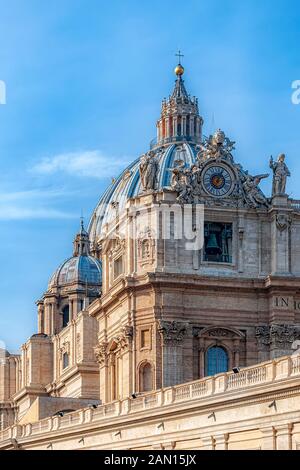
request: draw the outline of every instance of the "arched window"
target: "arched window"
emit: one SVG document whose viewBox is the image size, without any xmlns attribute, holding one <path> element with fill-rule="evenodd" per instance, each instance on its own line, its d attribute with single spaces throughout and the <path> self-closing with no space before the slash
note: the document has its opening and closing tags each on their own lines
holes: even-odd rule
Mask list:
<svg viewBox="0 0 300 470">
<path fill-rule="evenodd" d="M 215 346 L 210 348 L 209 348 L 206 354 L 206 376 L 212 376 L 219 373 L 228 372 L 228 355 L 226 351 L 221 347 Z"/>
<path fill-rule="evenodd" d="M 153 390 L 153 380 L 152 367 L 150 363 L 145 363 L 147 364 L 142 365 L 140 369 L 140 391 L 143 392 L 148 392 Z"/>
<path fill-rule="evenodd" d="M 63 320 L 63 328 L 65 328 L 68 324 L 70 320 L 69 315 L 69 307 L 68 305 L 64 307 L 62 312 Z"/>
<path fill-rule="evenodd" d="M 63 370 L 67 368 L 69 365 L 69 356 L 67 352 L 66 351 L 63 355 Z"/>
</svg>

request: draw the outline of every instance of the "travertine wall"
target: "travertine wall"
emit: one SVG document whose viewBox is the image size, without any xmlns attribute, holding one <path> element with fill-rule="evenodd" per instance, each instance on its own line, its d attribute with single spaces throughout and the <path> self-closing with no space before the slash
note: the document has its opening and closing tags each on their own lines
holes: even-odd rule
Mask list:
<svg viewBox="0 0 300 470">
<path fill-rule="evenodd" d="M 9 401 L 13 394 L 19 389 L 20 385 L 20 372 L 19 374 L 20 366 L 20 356 L 16 355 L 6 355 L 0 362 L 0 403 L 3 402 Z"/>
<path fill-rule="evenodd" d="M 207 350 L 214 345 L 222 346 L 227 352 L 230 366 L 248 366 L 261 361 L 291 353 L 293 342 L 300 337 L 300 299 L 299 295 L 300 279 L 292 275 L 293 269 L 298 269 L 292 261 L 298 242 L 292 235 L 299 223 L 300 214 L 293 210 L 286 196 L 276 196 L 269 211 L 219 206 L 205 207 L 204 214 L 205 221 L 231 223 L 233 228 L 232 249 L 232 263 L 216 263 L 203 261 L 203 250 L 187 250 L 187 238 L 176 239 L 176 223 L 171 213 L 174 209 L 183 223 L 191 223 L 192 218 L 185 218 L 183 210 L 176 202 L 176 193 L 168 191 L 143 195 L 128 202 L 128 211 L 117 220 L 118 227 L 111 225 L 106 227 L 107 233 L 102 249 L 104 286 L 101 301 L 95 303 L 90 310 L 91 315 L 98 319 L 99 330 L 97 347 L 101 350 L 100 359 L 100 393 L 103 400 L 121 399 L 143 389 L 141 371 L 145 364 L 151 366 L 153 388 L 173 385 L 205 376 L 205 359 Z M 122 257 L 123 270 L 116 278 L 113 264 Z M 126 339 L 121 331 L 125 328 L 131 328 L 131 333 Z M 141 339 L 146 330 L 148 345 L 141 345 Z M 165 239 L 162 235 L 166 223 L 170 236 Z M 203 225 L 194 223 L 197 231 L 203 231 Z M 164 215 L 159 220 L 158 213 Z M 116 237 L 108 236 L 114 233 Z"/>
<path fill-rule="evenodd" d="M 300 448 L 300 421 L 299 398 L 300 362 L 299 357 L 286 357 L 243 370 L 238 374 L 228 373 L 190 383 L 168 388 L 147 394 L 134 399 L 129 398 L 100 406 L 96 409 L 88 408 L 60 417 L 52 417 L 33 424 L 14 426 L 0 433 L 0 449 L 9 449 L 14 446 L 20 449 L 63 450 L 79 449 L 88 450 L 106 449 L 149 450 L 198 450 L 296 450 Z"/>
<path fill-rule="evenodd" d="M 115 222 L 106 227 L 108 238 L 103 243 L 103 263 L 104 293 L 109 290 L 114 282 L 112 274 L 112 266 L 115 258 L 123 252 L 124 258 L 124 273 L 129 275 L 152 271 L 175 272 L 225 277 L 263 278 L 271 274 L 282 275 L 299 274 L 300 241 L 297 235 L 300 224 L 300 212 L 294 210 L 286 196 L 276 196 L 269 211 L 230 207 L 207 206 L 204 210 L 204 218 L 206 222 L 232 223 L 233 228 L 232 251 L 232 263 L 216 263 L 204 261 L 202 250 L 194 251 L 186 248 L 187 237 L 177 237 L 176 233 L 187 233 L 186 224 L 191 232 L 191 219 L 185 216 L 186 206 L 180 207 L 176 201 L 176 193 L 168 191 L 159 193 L 142 195 L 128 202 L 128 209 L 117 222 L 119 228 L 114 232 L 116 227 Z M 195 234 L 200 235 L 204 226 L 197 220 Z M 124 243 L 116 243 L 112 238 L 113 233 L 119 233 L 120 240 L 124 239 Z M 142 241 L 147 241 L 147 256 L 143 256 Z M 133 239 L 128 236 L 133 234 Z M 196 213 L 196 217 L 201 217 Z"/>
</svg>

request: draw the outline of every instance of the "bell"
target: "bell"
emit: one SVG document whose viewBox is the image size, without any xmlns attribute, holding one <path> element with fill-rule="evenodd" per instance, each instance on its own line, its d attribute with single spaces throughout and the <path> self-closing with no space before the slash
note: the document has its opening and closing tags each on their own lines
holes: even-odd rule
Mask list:
<svg viewBox="0 0 300 470">
<path fill-rule="evenodd" d="M 206 248 L 206 253 L 211 255 L 220 254 L 222 253 L 222 249 L 219 246 L 217 242 L 216 234 L 215 233 L 211 233 L 209 236 L 209 237 Z"/>
</svg>

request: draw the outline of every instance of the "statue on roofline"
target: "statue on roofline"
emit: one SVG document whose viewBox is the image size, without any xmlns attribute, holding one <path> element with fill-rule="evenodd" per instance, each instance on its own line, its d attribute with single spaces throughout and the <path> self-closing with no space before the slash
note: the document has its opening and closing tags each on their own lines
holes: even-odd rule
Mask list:
<svg viewBox="0 0 300 470">
<path fill-rule="evenodd" d="M 271 155 L 270 162 L 270 167 L 273 171 L 273 177 L 272 196 L 280 195 L 284 195 L 286 190 L 287 177 L 291 176 L 290 172 L 285 162 L 285 154 L 280 154 L 276 163 Z"/>
</svg>

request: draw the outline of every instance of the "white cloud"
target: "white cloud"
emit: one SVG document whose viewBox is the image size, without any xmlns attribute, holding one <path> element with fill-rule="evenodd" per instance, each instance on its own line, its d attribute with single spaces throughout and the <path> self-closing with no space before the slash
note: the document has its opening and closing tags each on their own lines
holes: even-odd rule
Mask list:
<svg viewBox="0 0 300 470">
<path fill-rule="evenodd" d="M 3 202 L 20 201 L 31 200 L 35 199 L 39 200 L 44 199 L 50 199 L 65 196 L 70 194 L 74 194 L 74 192 L 71 193 L 66 191 L 60 190 L 47 190 L 34 189 L 30 190 L 0 193 L 0 204 Z"/>
<path fill-rule="evenodd" d="M 10 192 L 0 193 L 0 220 L 11 220 L 34 219 L 67 219 L 79 217 L 77 215 L 51 207 L 48 201 L 59 196 L 59 195 L 66 194 L 59 191 L 53 191 L 29 190 L 31 191 Z"/>
<path fill-rule="evenodd" d="M 97 150 L 91 151 L 73 152 L 60 154 L 50 157 L 45 157 L 32 168 L 32 172 L 42 175 L 48 175 L 63 172 L 75 176 L 79 176 L 99 178 L 113 177 L 118 176 L 118 173 L 133 159 L 126 158 L 122 159 L 118 158 L 109 157 Z"/>
</svg>

